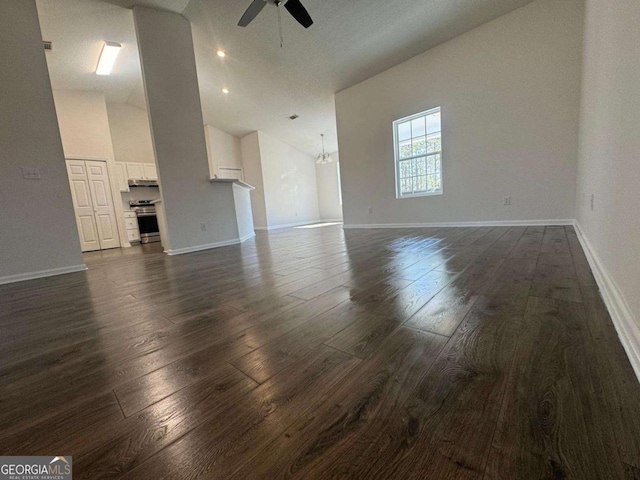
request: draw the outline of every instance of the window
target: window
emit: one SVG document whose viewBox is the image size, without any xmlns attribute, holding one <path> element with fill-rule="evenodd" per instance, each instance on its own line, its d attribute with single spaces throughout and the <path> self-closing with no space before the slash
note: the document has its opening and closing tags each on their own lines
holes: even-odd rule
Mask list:
<svg viewBox="0 0 640 480">
<path fill-rule="evenodd" d="M 396 184 L 396 197 L 401 198 L 430 195 L 439 195 L 443 193 L 442 184 L 442 147 L 441 124 L 441 110 L 440 107 L 399 120 L 393 122 L 394 134 Z"/>
</svg>

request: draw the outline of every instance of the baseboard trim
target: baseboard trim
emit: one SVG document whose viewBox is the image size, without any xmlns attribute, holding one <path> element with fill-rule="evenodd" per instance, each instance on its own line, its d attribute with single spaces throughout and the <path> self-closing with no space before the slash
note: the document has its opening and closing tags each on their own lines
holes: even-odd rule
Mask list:
<svg viewBox="0 0 640 480">
<path fill-rule="evenodd" d="M 582 246 L 599 288 L 602 297 L 611 317 L 621 342 L 637 377 L 640 382 L 640 327 L 634 319 L 633 315 L 616 283 L 604 266 L 599 256 L 588 240 L 577 222 L 575 228 L 579 241 Z"/>
<path fill-rule="evenodd" d="M 544 220 L 528 220 L 506 221 L 482 221 L 460 222 L 444 222 L 422 223 L 388 224 L 345 224 L 342 228 L 349 229 L 379 229 L 386 228 L 390 229 L 395 228 L 422 228 L 445 227 L 486 227 L 509 226 L 560 226 L 575 225 L 575 219 L 546 219 Z"/>
<path fill-rule="evenodd" d="M 321 223 L 343 223 L 343 219 L 322 219 L 318 222 Z"/>
<path fill-rule="evenodd" d="M 8 276 L 0 277 L 0 285 L 24 281 L 72 273 L 89 270 L 85 264 L 80 265 L 77 265 L 46 270 Z"/>
<path fill-rule="evenodd" d="M 240 238 L 240 243 L 242 243 L 249 239 L 254 237 L 256 236 L 255 231 L 245 236 Z"/>
<path fill-rule="evenodd" d="M 262 227 L 254 227 L 255 230 L 260 231 L 268 231 L 294 227 L 298 226 L 315 224 L 316 223 L 322 223 L 323 221 L 318 220 L 316 221 L 307 221 L 288 224 L 284 224 Z"/>
<path fill-rule="evenodd" d="M 241 244 L 241 239 L 236 239 L 208 244 L 200 245 L 196 246 L 177 249 L 173 249 L 165 250 L 164 253 L 171 256 L 175 255 L 179 255 L 197 252 L 211 249 L 234 245 Z"/>
</svg>

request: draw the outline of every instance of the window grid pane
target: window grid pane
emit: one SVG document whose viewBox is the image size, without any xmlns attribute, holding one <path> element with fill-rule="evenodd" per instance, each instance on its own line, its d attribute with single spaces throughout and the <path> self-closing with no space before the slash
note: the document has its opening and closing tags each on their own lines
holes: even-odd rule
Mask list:
<svg viewBox="0 0 640 480">
<path fill-rule="evenodd" d="M 412 138 L 416 138 L 425 136 L 426 132 L 425 117 L 420 117 L 411 121 L 411 126 Z"/>
<path fill-rule="evenodd" d="M 417 194 L 442 193 L 442 174 L 441 157 L 442 141 L 440 108 L 393 123 L 396 129 L 396 139 L 397 187 L 399 196 L 408 196 Z"/>
<path fill-rule="evenodd" d="M 400 159 L 409 158 L 412 156 L 412 145 L 411 140 L 406 140 L 408 141 L 400 142 L 398 149 L 399 153 L 399 157 Z"/>
<path fill-rule="evenodd" d="M 398 125 L 398 140 L 401 141 L 410 140 L 411 138 L 411 122 L 405 122 Z"/>
<path fill-rule="evenodd" d="M 406 160 L 399 162 L 400 168 L 399 168 L 400 192 L 403 195 L 431 193 L 438 192 L 441 188 L 441 168 L 440 155 L 437 154 Z"/>
</svg>

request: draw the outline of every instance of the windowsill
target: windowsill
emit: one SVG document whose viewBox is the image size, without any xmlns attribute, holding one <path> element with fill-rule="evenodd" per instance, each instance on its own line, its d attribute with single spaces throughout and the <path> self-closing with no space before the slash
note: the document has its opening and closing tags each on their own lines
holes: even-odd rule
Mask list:
<svg viewBox="0 0 640 480">
<path fill-rule="evenodd" d="M 438 196 L 443 195 L 443 190 L 438 192 L 421 193 L 409 194 L 400 196 L 396 195 L 396 199 L 403 199 L 419 197 L 432 196 Z"/>
</svg>

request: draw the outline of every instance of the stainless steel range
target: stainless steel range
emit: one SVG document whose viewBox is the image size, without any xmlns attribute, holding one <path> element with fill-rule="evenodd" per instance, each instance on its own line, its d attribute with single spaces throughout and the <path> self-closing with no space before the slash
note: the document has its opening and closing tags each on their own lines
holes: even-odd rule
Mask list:
<svg viewBox="0 0 640 480">
<path fill-rule="evenodd" d="M 136 213 L 140 236 L 140 241 L 144 244 L 148 243 L 161 242 L 160 235 L 154 200 L 133 200 L 129 202 L 132 211 Z"/>
</svg>

